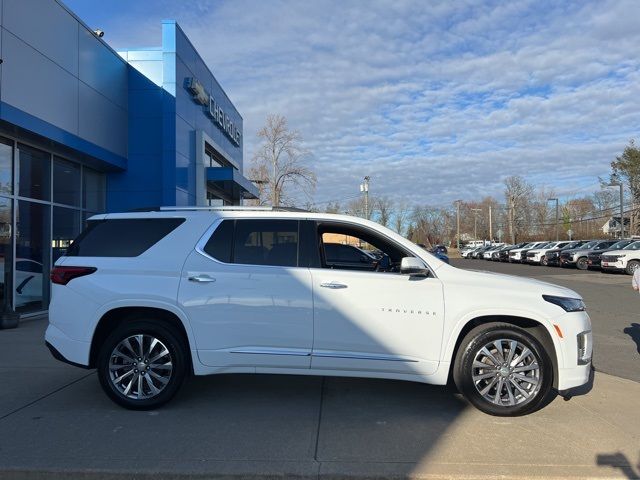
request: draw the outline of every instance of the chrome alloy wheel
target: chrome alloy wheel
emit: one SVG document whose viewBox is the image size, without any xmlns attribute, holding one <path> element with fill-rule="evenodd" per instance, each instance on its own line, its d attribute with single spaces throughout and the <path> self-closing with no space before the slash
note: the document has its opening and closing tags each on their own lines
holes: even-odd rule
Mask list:
<svg viewBox="0 0 640 480">
<path fill-rule="evenodd" d="M 499 406 L 513 406 L 522 404 L 535 397 L 539 390 L 542 382 L 542 374 L 538 360 L 534 353 L 525 345 L 516 340 L 508 339 L 500 339 L 487 344 L 476 353 L 472 366 L 472 379 L 477 390 L 484 399 Z"/>
<path fill-rule="evenodd" d="M 173 368 L 171 354 L 165 345 L 158 339 L 150 335 L 142 334 L 130 336 L 118 343 L 111 353 L 109 361 L 109 375 L 112 383 L 119 392 L 126 397 L 140 400 L 155 397 L 164 389 L 171 379 Z"/>
</svg>

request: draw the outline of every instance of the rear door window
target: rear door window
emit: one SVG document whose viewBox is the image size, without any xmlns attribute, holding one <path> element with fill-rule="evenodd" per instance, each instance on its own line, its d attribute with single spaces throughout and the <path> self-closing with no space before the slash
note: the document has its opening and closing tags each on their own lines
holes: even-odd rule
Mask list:
<svg viewBox="0 0 640 480">
<path fill-rule="evenodd" d="M 244 264 L 282 266 L 294 267 L 298 265 L 299 222 L 292 220 L 236 220 L 232 259 L 233 263 Z"/>
<path fill-rule="evenodd" d="M 174 230 L 186 220 L 182 218 L 130 218 L 124 219 L 90 220 L 85 229 L 71 245 L 67 251 L 65 256 L 102 257 L 135 257 L 140 255 L 150 248 Z"/>
</svg>

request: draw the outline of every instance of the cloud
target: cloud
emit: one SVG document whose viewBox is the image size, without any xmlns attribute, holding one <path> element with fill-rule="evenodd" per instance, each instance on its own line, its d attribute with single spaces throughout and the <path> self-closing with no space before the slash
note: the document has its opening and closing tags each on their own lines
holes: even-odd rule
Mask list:
<svg viewBox="0 0 640 480">
<path fill-rule="evenodd" d="M 489 194 L 500 196 L 504 177 L 521 174 L 531 181 L 568 193 L 593 185 L 608 172 L 610 162 L 638 132 L 640 124 L 640 58 L 635 54 L 640 37 L 636 19 L 640 17 L 640 3 L 633 0 L 578 2 L 518 2 L 324 1 L 228 1 L 218 2 L 167 2 L 154 9 L 160 17 L 148 14 L 149 2 L 138 1 L 136 8 L 112 13 L 108 39 L 115 47 L 159 44 L 159 18 L 173 16 L 181 25 L 245 118 L 245 164 L 256 150 L 256 132 L 270 112 L 286 115 L 292 127 L 299 130 L 314 155 L 312 161 L 318 175 L 317 201 L 346 199 L 357 193 L 362 176 L 371 175 L 371 193 L 411 202 L 445 205 L 458 198 L 468 199 Z"/>
</svg>

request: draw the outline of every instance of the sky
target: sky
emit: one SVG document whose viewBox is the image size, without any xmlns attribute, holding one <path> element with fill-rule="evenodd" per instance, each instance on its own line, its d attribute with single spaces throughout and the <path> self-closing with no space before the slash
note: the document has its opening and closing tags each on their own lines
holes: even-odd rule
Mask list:
<svg viewBox="0 0 640 480">
<path fill-rule="evenodd" d="M 364 175 L 371 176 L 370 195 L 385 196 L 399 202 L 445 206 L 457 199 L 470 201 L 490 194 L 502 198 L 504 178 L 519 174 L 534 185 L 554 189 L 563 198 L 587 194 L 598 188 L 598 177 L 608 176 L 611 163 L 633 137 L 640 140 L 640 28 L 640 2 L 635 0 L 561 1 L 481 1 L 217 0 L 178 1 L 162 0 L 66 0 L 66 4 L 91 27 L 105 30 L 104 39 L 114 48 L 160 46 L 161 19 L 177 20 L 244 118 L 244 161 L 247 166 L 257 148 L 256 133 L 270 113 L 283 114 L 293 129 L 299 130 L 312 157 L 307 160 L 318 176 L 318 184 L 313 200 L 321 209 L 329 200 L 344 203 L 358 194 Z"/>
</svg>

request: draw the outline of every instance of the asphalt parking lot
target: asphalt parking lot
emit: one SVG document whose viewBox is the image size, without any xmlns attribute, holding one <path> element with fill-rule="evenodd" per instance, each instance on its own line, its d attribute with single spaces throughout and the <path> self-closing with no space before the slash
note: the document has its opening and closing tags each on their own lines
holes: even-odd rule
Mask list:
<svg viewBox="0 0 640 480">
<path fill-rule="evenodd" d="M 529 277 L 563 286 L 571 289 L 583 296 L 592 322 L 594 337 L 594 364 L 597 370 L 610 374 L 640 382 L 640 295 L 631 289 L 631 277 L 624 274 L 613 274 L 596 271 L 581 271 L 574 268 L 563 268 L 493 262 L 482 260 L 452 259 L 450 264 L 460 268 L 493 271 L 506 274 Z"/>
<path fill-rule="evenodd" d="M 512 265 L 460 260 L 451 262 L 459 266 L 532 276 L 574 288 L 586 297 L 595 324 L 598 358 L 592 392 L 567 402 L 558 397 L 541 411 L 521 418 L 495 418 L 479 412 L 449 388 L 385 380 L 263 375 L 227 375 L 191 378 L 173 401 L 159 410 L 144 412 L 127 411 L 113 404 L 100 389 L 95 372 L 75 368 L 53 360 L 42 342 L 47 319 L 26 320 L 18 329 L 0 331 L 0 479 L 152 479 L 157 480 L 242 478 L 353 479 L 378 478 L 489 479 L 640 478 L 640 416 L 638 412 L 640 383 L 620 377 L 633 378 L 639 357 L 633 337 L 624 332 L 626 326 L 639 321 L 633 301 L 640 300 L 629 288 L 629 277 Z"/>
</svg>

